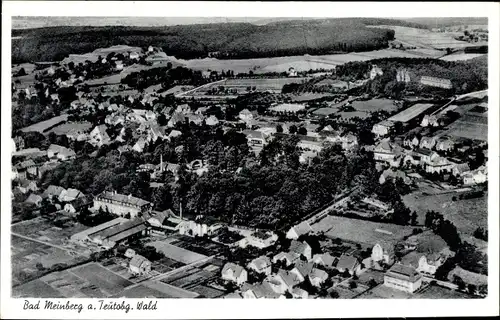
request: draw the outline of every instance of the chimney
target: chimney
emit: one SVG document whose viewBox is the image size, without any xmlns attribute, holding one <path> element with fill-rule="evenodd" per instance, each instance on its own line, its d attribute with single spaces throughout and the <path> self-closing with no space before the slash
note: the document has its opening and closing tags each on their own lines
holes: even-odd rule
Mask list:
<svg viewBox="0 0 500 320">
<path fill-rule="evenodd" d="M 163 166 L 162 153 L 160 156 L 160 171 L 163 172 L 164 170 Z"/>
<path fill-rule="evenodd" d="M 128 199 L 131 199 L 132 195 L 130 193 L 128 196 Z"/>
<path fill-rule="evenodd" d="M 179 207 L 180 205 L 180 210 L 179 208 L 180 211 L 179 210 L 180 213 L 180 218 L 182 221 L 182 202 L 180 202 Z"/>
</svg>

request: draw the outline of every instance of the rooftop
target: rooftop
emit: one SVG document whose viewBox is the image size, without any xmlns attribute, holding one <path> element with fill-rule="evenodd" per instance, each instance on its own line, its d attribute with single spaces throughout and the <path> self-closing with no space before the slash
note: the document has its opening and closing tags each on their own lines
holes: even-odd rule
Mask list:
<svg viewBox="0 0 500 320">
<path fill-rule="evenodd" d="M 416 117 L 427 110 L 433 106 L 433 104 L 428 104 L 420 103 L 412 106 L 408 108 L 389 118 L 388 120 L 395 122 L 407 122 Z"/>
<path fill-rule="evenodd" d="M 103 192 L 96 197 L 99 199 L 106 199 L 117 202 L 124 203 L 139 207 L 150 204 L 151 203 L 147 201 L 130 195 L 125 195 L 112 192 L 105 191 Z"/>
</svg>

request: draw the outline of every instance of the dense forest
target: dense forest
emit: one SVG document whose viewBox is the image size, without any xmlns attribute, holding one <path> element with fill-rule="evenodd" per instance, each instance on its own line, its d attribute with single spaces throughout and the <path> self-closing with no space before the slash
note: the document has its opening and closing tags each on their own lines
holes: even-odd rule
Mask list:
<svg viewBox="0 0 500 320">
<path fill-rule="evenodd" d="M 125 27 L 121 26 L 103 27 L 54 27 L 13 30 L 13 36 L 21 38 L 12 39 L 12 59 L 14 64 L 29 61 L 59 61 L 70 54 L 87 53 L 99 48 L 122 44 L 143 47 L 151 45 L 162 48 L 165 53 L 182 59 L 203 58 L 209 55 L 221 58 L 250 58 L 310 54 L 326 54 L 336 52 L 367 51 L 387 47 L 389 41 L 394 38 L 394 31 L 389 29 L 367 28 L 366 25 L 380 25 L 390 22 L 385 19 L 363 18 L 365 19 L 344 18 L 340 19 L 278 22 L 260 26 L 247 23 L 206 24 L 157 27 Z M 390 20 L 393 25 L 419 26 L 396 20 Z"/>
</svg>

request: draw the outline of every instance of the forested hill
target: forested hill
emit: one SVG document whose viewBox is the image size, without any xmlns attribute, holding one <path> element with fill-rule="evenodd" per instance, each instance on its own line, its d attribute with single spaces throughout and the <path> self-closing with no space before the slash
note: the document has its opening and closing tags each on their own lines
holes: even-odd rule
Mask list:
<svg viewBox="0 0 500 320">
<path fill-rule="evenodd" d="M 32 61 L 59 61 L 71 53 L 75 54 L 91 52 L 98 48 L 122 44 L 145 47 L 150 45 L 160 47 L 169 55 L 184 59 L 201 58 L 207 57 L 209 53 L 219 58 L 249 58 L 312 54 L 325 54 L 337 52 L 367 51 L 387 47 L 388 41 L 394 39 L 394 30 L 385 29 L 367 28 L 366 25 L 374 25 L 387 23 L 387 19 L 364 18 L 340 18 L 342 19 L 284 21 L 262 25 L 246 23 L 229 23 L 185 25 L 158 27 L 128 27 L 120 26 L 98 27 L 55 27 L 13 30 L 12 51 L 13 63 Z M 391 19 L 392 25 L 419 26 L 417 24 Z"/>
</svg>

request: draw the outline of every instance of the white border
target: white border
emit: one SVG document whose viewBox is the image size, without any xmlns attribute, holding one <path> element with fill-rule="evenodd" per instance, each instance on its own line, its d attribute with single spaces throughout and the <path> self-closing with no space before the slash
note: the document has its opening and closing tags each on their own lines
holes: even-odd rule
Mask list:
<svg viewBox="0 0 500 320">
<path fill-rule="evenodd" d="M 291 2 L 267 3 L 257 2 L 118 2 L 89 1 L 81 2 L 42 2 L 34 1 L 20 2 L 3 1 L 2 26 L 2 100 L 1 128 L 2 132 L 1 159 L 2 204 L 1 227 L 1 318 L 108 318 L 112 319 L 147 318 L 192 318 L 255 318 L 342 317 L 475 316 L 498 315 L 498 258 L 499 248 L 498 244 L 499 208 L 498 204 L 499 150 L 498 139 L 499 99 L 498 95 L 499 73 L 499 5 L 495 3 L 470 2 L 466 3 L 380 2 L 329 3 Z M 468 300 L 258 300 L 195 299 L 159 300 L 157 312 L 132 311 L 127 314 L 118 311 L 83 313 L 41 310 L 33 311 L 22 311 L 23 299 L 9 299 L 11 290 L 10 259 L 10 128 L 11 124 L 10 95 L 11 16 L 166 16 L 177 17 L 393 17 L 489 17 L 489 84 L 491 89 L 489 94 L 489 196 L 488 207 L 489 211 L 489 295 L 486 299 Z M 92 299 L 69 299 L 74 303 L 88 303 Z M 128 299 L 132 306 L 139 300 Z"/>
</svg>

